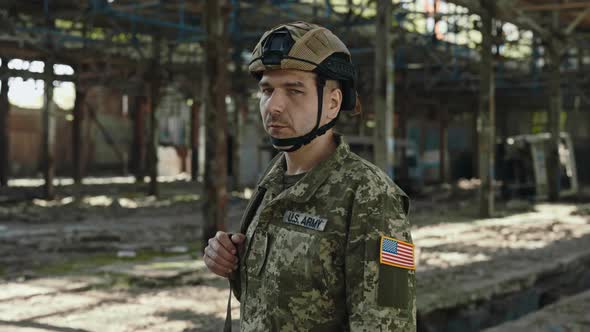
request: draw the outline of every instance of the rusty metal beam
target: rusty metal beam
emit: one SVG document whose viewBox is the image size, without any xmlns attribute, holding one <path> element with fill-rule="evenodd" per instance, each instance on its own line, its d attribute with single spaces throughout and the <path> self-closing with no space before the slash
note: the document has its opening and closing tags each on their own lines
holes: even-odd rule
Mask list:
<svg viewBox="0 0 590 332">
<path fill-rule="evenodd" d="M 240 154 L 242 125 L 242 115 L 247 113 L 247 104 L 248 96 L 244 94 L 249 90 L 245 89 L 241 92 L 237 92 L 234 96 L 235 105 L 232 122 L 233 122 L 233 139 L 231 147 L 232 147 L 232 167 L 231 171 L 232 177 L 232 189 L 239 191 L 242 189 L 241 168 L 241 158 Z"/>
<path fill-rule="evenodd" d="M 150 183 L 148 189 L 148 194 L 158 197 L 159 193 L 158 182 L 157 178 L 158 174 L 158 147 L 159 143 L 158 126 L 158 121 L 156 113 L 160 98 L 161 77 L 159 72 L 161 68 L 160 65 L 160 53 L 162 40 L 156 36 L 153 47 L 152 66 L 149 76 L 149 87 L 148 96 L 150 111 L 150 118 L 148 154 L 148 170 L 150 179 Z"/>
<path fill-rule="evenodd" d="M 551 32 L 541 24 L 540 25 L 535 17 L 530 16 L 522 10 L 516 6 L 516 2 L 513 0 L 497 0 L 490 4 L 491 8 L 494 12 L 494 18 L 507 22 L 513 23 L 519 27 L 532 30 L 540 36 L 544 38 L 551 36 Z M 448 2 L 468 8 L 472 12 L 481 16 L 486 10 L 479 0 L 449 0 Z"/>
<path fill-rule="evenodd" d="M 53 181 L 55 173 L 55 160 L 54 149 L 55 127 L 55 120 L 51 114 L 51 109 L 53 101 L 53 59 L 45 60 L 44 103 L 42 117 L 42 145 L 43 157 L 42 161 L 44 178 L 44 197 L 47 199 L 53 199 L 54 193 Z"/>
<path fill-rule="evenodd" d="M 481 217 L 492 217 L 494 210 L 494 180 L 495 148 L 495 84 L 493 66 L 493 59 L 492 48 L 494 36 L 492 35 L 493 27 L 493 0 L 480 0 L 482 7 L 485 8 L 480 15 L 482 24 L 481 28 L 482 40 L 480 51 L 481 56 L 480 71 L 479 109 L 477 123 L 477 127 L 479 147 L 479 177 L 481 181 L 479 194 L 480 202 L 480 207 L 479 211 Z"/>
<path fill-rule="evenodd" d="M 85 97 L 85 93 L 79 85 L 76 85 L 76 91 L 75 102 L 73 112 L 72 135 L 72 162 L 73 166 L 72 173 L 73 178 L 76 185 L 80 185 L 82 181 L 82 148 L 83 142 L 82 127 L 84 120 L 84 109 L 83 105 Z"/>
<path fill-rule="evenodd" d="M 68 49 L 52 56 L 55 63 L 65 64 L 82 67 L 98 64 L 99 67 L 107 64 L 106 55 L 95 48 L 91 49 Z M 36 49 L 31 45 L 22 46 L 17 43 L 0 41 L 0 48 L 2 51 L 2 56 L 10 59 L 15 58 L 26 60 L 38 60 L 47 58 L 50 54 L 45 51 Z M 115 76 L 123 74 L 135 68 L 149 68 L 151 65 L 151 59 L 141 60 L 119 54 L 115 55 L 109 55 L 108 64 L 111 68 L 110 72 L 111 76 Z M 176 62 L 174 63 L 162 63 L 161 66 L 172 72 L 177 73 L 197 72 L 201 70 L 199 64 L 187 62 Z M 95 80 L 106 74 L 105 72 L 93 72 L 85 69 L 80 79 Z M 23 71 L 9 70 L 15 73 L 22 72 L 30 77 L 34 78 L 43 79 L 40 74 Z M 64 75 L 60 76 L 60 80 L 66 81 L 74 79 L 80 73 L 75 73 L 75 75 Z"/>
<path fill-rule="evenodd" d="M 9 124 L 10 104 L 8 98 L 8 78 L 1 75 L 0 102 L 0 187 L 7 186 L 10 169 L 10 156 L 9 149 L 10 145 Z M 6 69 L 6 58 L 2 58 L 2 66 L 0 70 Z"/>
<path fill-rule="evenodd" d="M 449 120 L 448 109 L 446 105 L 449 105 L 443 101 L 444 105 L 438 112 L 439 114 L 439 164 L 440 165 L 439 172 L 439 176 L 441 183 L 445 183 L 449 180 L 448 178 L 449 170 L 447 170 L 447 159 L 446 161 L 448 146 L 448 128 Z"/>
<path fill-rule="evenodd" d="M 133 139 L 130 152 L 131 160 L 131 166 L 137 182 L 143 182 L 145 175 L 146 146 L 145 139 L 145 116 L 147 104 L 147 98 L 144 96 L 133 96 L 133 101 L 131 104 L 133 123 Z"/>
<path fill-rule="evenodd" d="M 588 7 L 583 11 L 577 15 L 575 19 L 571 22 L 570 23 L 565 30 L 565 34 L 568 35 L 572 33 L 575 29 L 590 13 L 590 4 L 588 4 Z"/>
<path fill-rule="evenodd" d="M 233 45 L 234 51 L 232 57 L 235 69 L 231 81 L 232 94 L 234 102 L 234 111 L 232 120 L 233 124 L 232 129 L 233 136 L 231 156 L 232 156 L 231 170 L 232 180 L 232 190 L 242 190 L 241 167 L 241 155 L 240 157 L 243 121 L 248 112 L 248 88 L 246 79 L 249 78 L 244 69 L 244 64 L 241 55 L 244 50 L 244 45 L 238 41 L 234 41 Z"/>
<path fill-rule="evenodd" d="M 207 37 L 206 48 L 206 94 L 204 99 L 206 103 L 205 120 L 206 126 L 205 177 L 204 182 L 205 186 L 206 200 L 203 211 L 204 217 L 202 244 L 203 248 L 207 245 L 207 240 L 215 235 L 216 231 L 226 229 L 225 222 L 227 213 L 226 208 L 228 199 L 227 186 L 227 119 L 225 98 L 228 94 L 227 51 L 228 40 L 227 33 L 227 12 L 222 11 L 222 3 L 214 0 L 207 0 L 205 13 Z"/>
<path fill-rule="evenodd" d="M 561 62 L 561 57 L 563 50 L 560 42 L 556 37 L 549 41 L 547 54 L 548 56 L 549 68 L 551 76 L 549 83 L 549 97 L 548 122 L 548 130 L 551 134 L 551 139 L 548 145 L 547 165 L 548 185 L 548 197 L 550 201 L 557 201 L 559 197 L 560 170 L 558 149 L 560 137 L 560 116 L 562 112 L 562 105 L 561 74 L 560 70 Z M 552 16 L 553 22 L 553 27 L 557 29 L 559 26 L 559 15 L 555 11 Z"/>
<path fill-rule="evenodd" d="M 6 68 L 3 71 L 2 76 L 11 77 L 20 77 L 25 80 L 31 78 L 37 80 L 45 80 L 45 73 L 39 73 L 31 72 L 27 70 L 18 70 Z M 54 79 L 59 81 L 66 82 L 76 82 L 76 75 L 53 75 Z"/>
<path fill-rule="evenodd" d="M 518 6 L 517 9 L 524 11 L 541 11 L 570 10 L 577 9 L 590 8 L 590 3 L 586 2 L 576 2 L 574 3 L 562 3 L 548 4 L 526 5 Z"/>
<path fill-rule="evenodd" d="M 117 156 L 121 162 L 122 166 L 123 174 L 126 175 L 127 173 L 127 157 L 126 153 L 121 150 L 117 145 L 115 140 L 108 130 L 105 125 L 100 122 L 97 116 L 95 109 L 91 105 L 85 104 L 86 108 L 89 112 L 90 117 L 97 127 L 105 140 L 105 141 Z"/>
<path fill-rule="evenodd" d="M 191 108 L 191 147 L 191 181 L 198 181 L 199 167 L 199 146 L 200 142 L 199 140 L 200 130 L 199 132 L 200 124 L 200 118 L 201 108 L 202 104 L 200 100 L 195 99 Z"/>
</svg>

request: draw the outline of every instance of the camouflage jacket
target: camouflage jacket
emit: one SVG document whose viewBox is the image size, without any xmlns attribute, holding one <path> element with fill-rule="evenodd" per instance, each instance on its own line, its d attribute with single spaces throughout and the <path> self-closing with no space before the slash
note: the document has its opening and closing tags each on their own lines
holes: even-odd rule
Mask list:
<svg viewBox="0 0 590 332">
<path fill-rule="evenodd" d="M 337 135 L 338 146 L 334 154 L 316 166 L 292 187 L 282 191 L 282 178 L 286 170 L 286 162 L 282 154 L 275 158 L 259 185 L 242 219 L 241 232 L 247 235 L 245 249 L 241 256 L 239 272 L 232 279 L 234 294 L 241 303 L 241 331 L 412 331 L 416 330 L 415 270 L 381 262 L 383 236 L 400 241 L 413 247 L 407 215 L 409 201 L 406 195 L 380 169 L 351 152 L 347 144 Z"/>
</svg>

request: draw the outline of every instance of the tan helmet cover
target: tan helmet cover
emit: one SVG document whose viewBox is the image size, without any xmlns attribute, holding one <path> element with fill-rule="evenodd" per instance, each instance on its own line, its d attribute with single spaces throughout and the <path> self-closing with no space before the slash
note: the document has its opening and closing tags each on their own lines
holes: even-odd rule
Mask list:
<svg viewBox="0 0 590 332">
<path fill-rule="evenodd" d="M 329 30 L 323 27 L 305 22 L 300 21 L 291 23 L 280 25 L 266 32 L 257 44 L 252 54 L 252 61 L 249 66 L 249 73 L 254 74 L 261 73 L 267 70 L 282 69 L 292 69 L 306 71 L 312 71 L 320 64 L 331 55 L 335 53 L 346 53 L 350 58 L 350 53 L 348 49 L 340 39 Z M 282 28 L 287 29 L 294 41 L 293 45 L 287 56 L 290 57 L 281 59 L 280 65 L 265 65 L 261 60 L 264 42 L 271 33 Z M 296 59 L 302 59 L 303 61 Z"/>
</svg>

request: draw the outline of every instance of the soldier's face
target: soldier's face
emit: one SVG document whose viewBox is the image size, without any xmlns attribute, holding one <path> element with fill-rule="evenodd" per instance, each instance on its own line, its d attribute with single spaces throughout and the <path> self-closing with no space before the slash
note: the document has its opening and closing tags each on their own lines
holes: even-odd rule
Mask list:
<svg viewBox="0 0 590 332">
<path fill-rule="evenodd" d="M 311 131 L 317 122 L 318 102 L 316 83 L 316 77 L 314 73 L 294 70 L 274 70 L 272 71 L 265 71 L 263 76 L 259 83 L 261 95 L 260 100 L 260 109 L 261 115 L 266 132 L 272 136 L 278 138 L 285 138 L 301 136 Z M 320 126 L 328 122 L 327 112 L 322 112 L 322 118 L 320 122 Z"/>
</svg>

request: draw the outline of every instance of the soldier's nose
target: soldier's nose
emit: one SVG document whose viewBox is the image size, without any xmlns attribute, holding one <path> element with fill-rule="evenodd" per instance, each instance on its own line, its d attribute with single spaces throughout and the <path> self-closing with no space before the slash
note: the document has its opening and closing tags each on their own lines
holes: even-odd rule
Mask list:
<svg viewBox="0 0 590 332">
<path fill-rule="evenodd" d="M 277 92 L 276 89 L 268 100 L 266 106 L 269 112 L 274 113 L 279 113 L 283 111 L 285 107 L 285 98 L 283 98 L 282 94 Z"/>
</svg>

